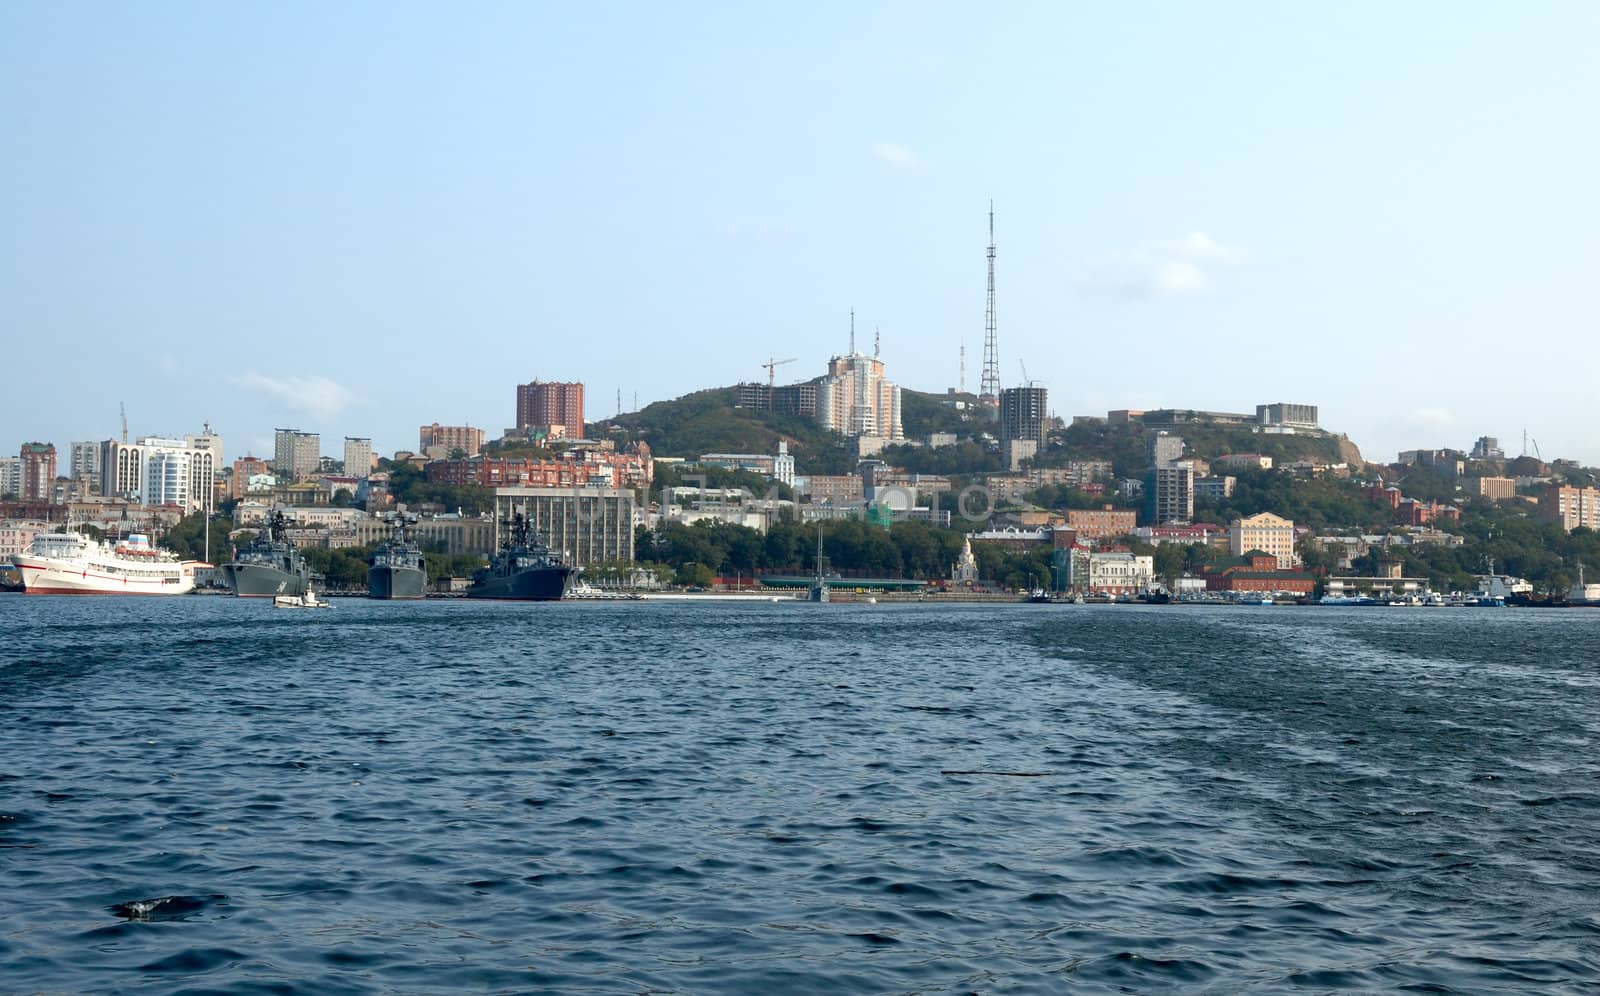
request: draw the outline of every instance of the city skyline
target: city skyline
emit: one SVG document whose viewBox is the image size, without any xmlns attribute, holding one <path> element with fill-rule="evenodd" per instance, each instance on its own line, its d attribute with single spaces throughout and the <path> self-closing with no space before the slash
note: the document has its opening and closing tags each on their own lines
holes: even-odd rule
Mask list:
<svg viewBox="0 0 1600 996">
<path fill-rule="evenodd" d="M 811 377 L 847 345 L 849 308 L 881 336 L 894 383 L 934 393 L 956 385 L 961 347 L 975 393 L 983 344 L 988 201 L 995 203 L 999 375 L 1003 388 L 1037 379 L 1062 417 L 1128 407 L 1248 410 L 1263 399 L 1312 402 L 1372 460 L 1496 435 L 1515 454 L 1525 428 L 1544 454 L 1600 464 L 1582 401 L 1553 368 L 1593 365 L 1597 200 L 1587 180 L 1600 165 L 1586 49 L 1600 12 L 1576 3 L 1512 12 L 1447 7 L 1100 11 L 1021 6 L 979 22 L 957 7 L 826 7 L 793 24 L 776 12 L 634 10 L 618 24 L 596 12 L 482 4 L 457 17 L 408 9 L 350 8 L 265 14 L 176 3 L 173 16 L 18 5 L 0 12 L 0 51 L 14 85 L 0 91 L 0 121 L 22 141 L 0 169 L 0 209 L 8 219 L 0 296 L 14 379 L 76 359 L 70 404 L 9 408 L 10 444 L 118 438 L 118 402 L 128 404 L 131 435 L 183 436 L 210 420 L 229 440 L 229 456 L 270 454 L 273 426 L 371 438 L 380 453 L 406 449 L 420 422 L 509 428 L 513 386 L 534 380 L 584 382 L 591 422 L 626 407 L 763 377 L 763 360 L 796 355 Z"/>
</svg>

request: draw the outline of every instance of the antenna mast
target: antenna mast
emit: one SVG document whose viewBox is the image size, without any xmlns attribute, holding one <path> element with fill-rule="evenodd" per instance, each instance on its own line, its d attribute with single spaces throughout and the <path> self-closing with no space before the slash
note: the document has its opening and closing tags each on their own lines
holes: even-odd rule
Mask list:
<svg viewBox="0 0 1600 996">
<path fill-rule="evenodd" d="M 965 363 L 964 342 L 960 345 L 959 354 L 959 368 L 958 393 L 965 394 Z"/>
<path fill-rule="evenodd" d="M 121 440 L 124 445 L 128 442 L 128 424 L 127 424 L 125 403 L 119 401 L 119 409 L 121 421 Z"/>
<path fill-rule="evenodd" d="M 850 326 L 849 355 L 855 355 L 855 318 L 853 306 L 850 311 Z"/>
<path fill-rule="evenodd" d="M 984 357 L 979 401 L 990 408 L 998 408 L 1000 387 L 998 354 L 995 291 L 995 270 L 996 248 L 994 240 L 994 217 L 993 202 L 991 201 L 989 215 L 989 243 L 987 249 L 988 270 Z"/>
</svg>

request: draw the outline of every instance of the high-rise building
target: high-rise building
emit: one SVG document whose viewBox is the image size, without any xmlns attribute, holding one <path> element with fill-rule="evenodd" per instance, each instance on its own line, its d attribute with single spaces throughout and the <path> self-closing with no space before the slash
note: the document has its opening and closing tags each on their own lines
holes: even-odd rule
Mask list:
<svg viewBox="0 0 1600 996">
<path fill-rule="evenodd" d="M 1149 446 L 1151 466 L 1159 468 L 1172 463 L 1182 457 L 1185 445 L 1183 438 L 1165 431 L 1159 431 L 1150 439 Z"/>
<path fill-rule="evenodd" d="M 829 362 L 828 374 L 817 386 L 817 419 L 827 428 L 851 437 L 870 436 L 896 441 L 904 439 L 901 417 L 901 389 L 884 377 L 884 363 L 879 357 L 852 351 L 849 355 L 832 357 Z"/>
<path fill-rule="evenodd" d="M 72 480 L 86 482 L 93 490 L 97 491 L 100 477 L 100 443 L 92 441 L 75 441 L 70 444 L 69 476 Z"/>
<path fill-rule="evenodd" d="M 516 385 L 516 428 L 521 429 L 545 426 L 562 426 L 562 435 L 567 438 L 581 438 L 585 435 L 584 412 L 584 384 L 580 382 L 544 382 L 535 380 L 527 384 Z"/>
<path fill-rule="evenodd" d="M 455 450 L 461 450 L 468 458 L 480 454 L 484 440 L 484 430 L 469 426 L 444 426 L 436 422 L 431 425 L 421 426 L 419 430 L 419 452 L 432 459 L 448 459 Z"/>
<path fill-rule="evenodd" d="M 20 496 L 22 485 L 22 466 L 20 458 L 14 457 L 0 458 L 0 495 L 7 496 Z"/>
<path fill-rule="evenodd" d="M 48 501 L 52 497 L 57 468 L 57 455 L 54 445 L 47 443 L 30 442 L 22 444 L 19 456 L 21 471 L 19 497 L 25 500 Z"/>
<path fill-rule="evenodd" d="M 178 506 L 186 512 L 200 510 L 213 511 L 215 503 L 216 457 L 211 448 L 190 446 L 188 438 L 140 437 L 137 441 L 140 458 L 139 482 L 135 489 L 140 502 L 147 506 Z"/>
<path fill-rule="evenodd" d="M 206 452 L 211 454 L 213 466 L 219 468 L 225 465 L 223 449 L 223 438 L 211 430 L 209 423 L 203 423 L 202 432 L 198 434 L 186 435 L 184 439 L 187 446 L 192 449 Z"/>
<path fill-rule="evenodd" d="M 320 434 L 303 432 L 296 429 L 275 429 L 274 468 L 280 476 L 288 477 L 292 481 L 300 480 L 316 471 L 321 454 Z"/>
<path fill-rule="evenodd" d="M 1030 386 L 1004 389 L 1000 392 L 1000 437 L 1002 445 L 1013 440 L 1032 440 L 1041 448 L 1045 447 L 1048 419 L 1047 388 Z"/>
<path fill-rule="evenodd" d="M 361 479 L 367 478 L 371 475 L 372 455 L 372 446 L 370 437 L 344 437 L 344 475 Z"/>
<path fill-rule="evenodd" d="M 1192 520 L 1194 513 L 1195 483 L 1195 472 L 1193 464 L 1183 461 L 1179 461 L 1157 466 L 1154 471 L 1154 504 L 1153 523 L 1157 525 L 1172 523 L 1187 523 Z"/>
<path fill-rule="evenodd" d="M 1600 489 L 1593 487 L 1577 487 L 1562 485 L 1549 485 L 1543 490 L 1538 503 L 1538 517 L 1543 520 L 1558 523 L 1567 533 L 1579 527 L 1600 530 Z"/>
<path fill-rule="evenodd" d="M 109 497 L 134 498 L 141 491 L 143 472 L 143 454 L 141 446 L 110 438 L 100 443 L 100 494 Z"/>
<path fill-rule="evenodd" d="M 1230 551 L 1234 557 L 1241 557 L 1252 551 L 1258 551 L 1275 556 L 1279 570 L 1292 570 L 1296 565 L 1296 557 L 1294 549 L 1294 522 L 1268 512 L 1262 513 L 1234 520 L 1230 526 Z"/>
</svg>

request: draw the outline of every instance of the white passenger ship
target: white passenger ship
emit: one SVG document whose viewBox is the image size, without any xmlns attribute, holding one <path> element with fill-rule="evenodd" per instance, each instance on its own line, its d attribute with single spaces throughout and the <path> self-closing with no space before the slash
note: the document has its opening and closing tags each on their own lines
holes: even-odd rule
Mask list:
<svg viewBox="0 0 1600 996">
<path fill-rule="evenodd" d="M 110 594 L 173 595 L 188 593 L 195 587 L 194 562 L 183 562 L 171 553 L 154 548 L 146 535 L 133 534 L 115 543 L 100 542 L 77 532 L 37 534 L 27 552 L 12 555 L 12 561 L 20 571 L 26 594 Z"/>
</svg>

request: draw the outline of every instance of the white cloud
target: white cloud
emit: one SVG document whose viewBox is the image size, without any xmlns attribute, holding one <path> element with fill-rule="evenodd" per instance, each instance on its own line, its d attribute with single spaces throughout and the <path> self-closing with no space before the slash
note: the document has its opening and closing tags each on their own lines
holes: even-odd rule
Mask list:
<svg viewBox="0 0 1600 996">
<path fill-rule="evenodd" d="M 1234 263 L 1241 255 L 1238 250 L 1217 241 L 1205 233 L 1197 231 L 1177 239 L 1154 242 L 1112 254 L 1091 268 L 1082 283 L 1089 290 L 1135 299 L 1149 299 L 1190 296 L 1204 293 L 1211 289 L 1213 268 Z"/>
<path fill-rule="evenodd" d="M 896 168 L 909 169 L 925 167 L 927 163 L 911 149 L 903 145 L 891 142 L 878 142 L 873 147 L 873 153 L 876 158 Z"/>
<path fill-rule="evenodd" d="M 1180 239 L 1160 244 L 1168 254 L 1192 260 L 1211 260 L 1226 261 L 1235 259 L 1238 255 L 1237 250 L 1219 243 L 1204 232 L 1194 231 Z"/>
<path fill-rule="evenodd" d="M 1166 297 L 1200 293 L 1208 288 L 1208 280 L 1204 271 L 1193 262 L 1168 260 L 1161 263 L 1148 275 L 1148 290 L 1152 296 Z"/>
<path fill-rule="evenodd" d="M 243 388 L 261 393 L 276 399 L 292 410 L 321 418 L 333 417 L 355 404 L 358 399 L 351 391 L 331 379 L 319 376 L 278 378 L 251 372 L 241 377 L 232 378 L 233 382 Z"/>
</svg>

